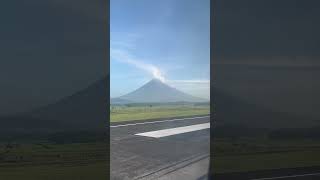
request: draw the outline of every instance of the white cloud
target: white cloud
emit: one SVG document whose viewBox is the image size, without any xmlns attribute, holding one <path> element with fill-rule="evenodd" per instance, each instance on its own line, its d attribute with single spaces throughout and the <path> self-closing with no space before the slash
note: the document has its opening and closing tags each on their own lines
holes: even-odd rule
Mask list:
<svg viewBox="0 0 320 180">
<path fill-rule="evenodd" d="M 177 57 L 160 57 L 157 59 L 160 63 L 165 58 L 164 62 L 168 62 L 160 65 L 162 66 L 160 67 L 150 63 L 146 60 L 134 56 L 129 52 L 135 50 L 135 43 L 131 43 L 138 38 L 134 36 L 129 38 L 125 41 L 111 41 L 112 48 L 110 50 L 111 61 L 115 61 L 114 60 L 119 62 L 128 64 L 149 74 L 151 77 L 156 78 L 176 88 L 185 92 L 193 95 L 199 97 L 210 99 L 210 80 L 204 79 L 170 80 L 172 79 L 165 77 L 165 73 L 168 71 L 183 69 L 186 67 L 180 64 L 172 63 L 176 59 L 180 59 Z M 168 61 L 168 59 L 172 59 L 172 61 Z"/>
<path fill-rule="evenodd" d="M 117 61 L 129 64 L 134 66 L 137 68 L 145 71 L 152 75 L 153 77 L 165 82 L 166 79 L 165 78 L 162 71 L 156 66 L 152 64 L 146 63 L 142 60 L 138 60 L 138 59 L 133 57 L 126 51 L 118 49 L 114 49 L 112 48 L 111 47 L 110 52 L 111 59 L 113 59 Z"/>
</svg>

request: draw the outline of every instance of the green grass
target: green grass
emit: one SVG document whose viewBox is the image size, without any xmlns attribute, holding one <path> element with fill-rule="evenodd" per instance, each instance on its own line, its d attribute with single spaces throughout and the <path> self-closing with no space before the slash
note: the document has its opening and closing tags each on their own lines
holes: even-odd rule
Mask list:
<svg viewBox="0 0 320 180">
<path fill-rule="evenodd" d="M 245 172 L 259 170 L 300 167 L 315 166 L 320 166 L 320 141 L 302 140 L 277 140 L 279 141 L 260 139 L 244 139 L 240 140 L 216 139 L 214 142 L 214 163 L 213 167 L 215 173 L 238 172 Z"/>
<path fill-rule="evenodd" d="M 38 179 L 45 180 L 64 180 L 77 179 L 81 180 L 104 179 L 108 179 L 108 168 L 109 168 L 106 154 L 107 148 L 105 143 L 101 142 L 102 143 L 85 143 L 63 144 L 17 144 L 13 145 L 9 148 L 4 144 L 0 144 L 0 177 L 9 180 L 21 180 L 19 179 L 30 180 Z"/>
<path fill-rule="evenodd" d="M 5 144 L 0 144 L 0 165 L 5 164 L 12 165 L 22 163 L 20 164 L 40 163 L 40 164 L 44 163 L 48 163 L 49 159 L 51 161 L 49 163 L 60 163 L 76 161 L 80 160 L 84 162 L 104 160 L 102 159 L 107 156 L 105 154 L 107 148 L 105 143 L 100 143 L 84 143 L 62 144 L 13 144 L 11 148 L 6 148 Z"/>
<path fill-rule="evenodd" d="M 134 106 L 130 107 L 124 106 L 114 106 L 110 108 L 110 112 L 111 122 L 117 122 L 135 120 L 140 120 L 151 119 L 162 118 L 179 117 L 183 116 L 204 115 L 209 114 L 210 110 L 210 109 L 209 105 L 196 106 L 188 105 L 161 105 L 157 106 Z"/>
<path fill-rule="evenodd" d="M 311 151 L 305 150 L 307 151 L 290 152 L 286 152 L 258 154 L 251 154 L 231 156 L 215 156 L 214 161 L 214 173 L 238 172 L 247 172 L 251 171 L 271 169 L 288 168 L 301 167 L 316 166 L 320 166 L 320 150 L 315 151 Z"/>
<path fill-rule="evenodd" d="M 10 180 L 40 180 L 74 180 L 72 179 L 79 180 L 104 180 L 109 178 L 108 173 L 107 175 L 108 169 L 107 162 L 103 163 L 95 163 L 84 165 L 63 166 L 59 165 L 44 165 L 38 166 L 16 167 L 0 167 L 0 175 L 1 179 Z"/>
</svg>

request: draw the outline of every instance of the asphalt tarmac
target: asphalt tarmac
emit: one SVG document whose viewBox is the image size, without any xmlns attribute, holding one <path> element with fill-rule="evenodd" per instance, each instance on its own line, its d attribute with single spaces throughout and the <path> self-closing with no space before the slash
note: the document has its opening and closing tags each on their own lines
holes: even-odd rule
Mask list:
<svg viewBox="0 0 320 180">
<path fill-rule="evenodd" d="M 157 179 L 165 179 L 168 174 L 172 177 L 183 177 L 186 179 L 194 179 L 197 175 L 202 178 L 207 172 L 208 168 L 203 168 L 205 166 L 205 159 L 209 159 L 210 149 L 210 116 L 191 117 L 164 119 L 125 122 L 123 123 L 111 123 L 111 137 L 110 141 L 111 145 L 110 153 L 111 163 L 111 180 Z M 188 167 L 187 170 L 180 170 L 185 167 Z M 174 172 L 178 173 L 183 172 L 183 174 L 178 175 Z M 188 172 L 192 173 L 192 176 L 188 176 Z M 198 161 L 199 167 L 195 167 Z"/>
</svg>

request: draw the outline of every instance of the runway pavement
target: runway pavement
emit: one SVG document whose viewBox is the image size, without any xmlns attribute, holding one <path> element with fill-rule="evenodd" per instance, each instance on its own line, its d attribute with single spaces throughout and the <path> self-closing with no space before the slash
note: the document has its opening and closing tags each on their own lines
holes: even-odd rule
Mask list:
<svg viewBox="0 0 320 180">
<path fill-rule="evenodd" d="M 115 180 L 153 179 L 161 178 L 166 179 L 166 175 L 171 174 L 167 177 L 180 177 L 184 176 L 186 180 L 193 179 L 197 173 L 202 177 L 207 173 L 208 168 L 199 168 L 195 171 L 197 162 L 203 161 L 209 158 L 210 128 L 210 116 L 203 116 L 152 120 L 137 121 L 111 124 L 111 150 L 110 154 L 111 162 L 111 179 Z M 183 172 L 181 175 L 173 174 L 174 172 L 178 173 Z M 180 170 L 185 167 L 188 167 L 187 170 Z M 188 176 L 189 171 L 194 176 Z M 198 163 L 200 165 L 204 167 L 203 163 Z"/>
</svg>

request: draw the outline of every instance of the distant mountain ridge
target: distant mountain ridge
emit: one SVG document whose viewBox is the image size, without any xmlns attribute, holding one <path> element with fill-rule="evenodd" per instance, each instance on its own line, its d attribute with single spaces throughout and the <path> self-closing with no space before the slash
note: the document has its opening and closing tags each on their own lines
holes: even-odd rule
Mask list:
<svg viewBox="0 0 320 180">
<path fill-rule="evenodd" d="M 153 79 L 141 87 L 132 92 L 117 98 L 111 98 L 111 104 L 115 104 L 136 103 L 162 103 L 183 102 L 205 102 L 210 100 L 208 100 L 192 96 L 168 85 L 157 79 Z"/>
</svg>

